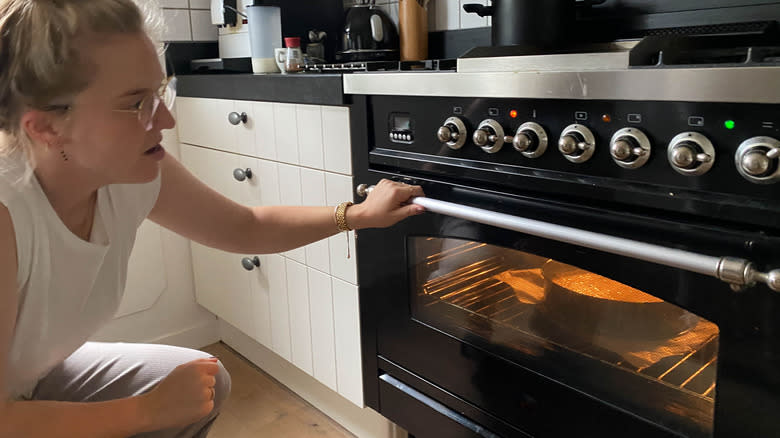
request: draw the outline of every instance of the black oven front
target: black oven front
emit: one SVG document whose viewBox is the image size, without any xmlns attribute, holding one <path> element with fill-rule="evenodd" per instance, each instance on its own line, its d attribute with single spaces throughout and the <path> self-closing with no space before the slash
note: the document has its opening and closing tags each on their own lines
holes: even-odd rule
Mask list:
<svg viewBox="0 0 780 438">
<path fill-rule="evenodd" d="M 600 102 L 354 96 L 352 142 L 366 145 L 353 153 L 355 183 L 373 184 L 383 177 L 422 185 L 433 210 L 384 230 L 361 230 L 357 237 L 366 403 L 418 437 L 601 437 L 610 436 L 759 437 L 780 436 L 776 413 L 780 411 L 780 324 L 777 317 L 780 295 L 766 284 L 769 270 L 780 267 L 780 238 L 776 188 L 741 179 L 725 160 L 715 162 L 706 177 L 692 177 L 672 170 L 667 153 L 655 150 L 641 170 L 616 166 L 612 153 L 597 149 L 587 164 L 567 160 L 558 139 L 573 125 L 587 126 L 595 144 L 611 142 L 614 132 L 627 126 L 643 132 L 654 145 L 670 143 L 680 132 L 698 133 L 713 142 L 721 156 L 734 154 L 743 137 L 756 137 L 756 128 L 741 119 L 775 108 L 758 105 L 696 105 L 688 103 Z M 549 149 L 537 158 L 521 154 L 508 134 L 503 150 L 490 151 L 474 133 L 486 119 L 512 134 L 530 119 L 548 136 Z M 460 147 L 451 147 L 441 129 L 455 116 L 462 125 L 449 127 L 470 134 Z M 721 263 L 755 271 L 748 279 L 733 277 L 711 261 L 727 256 Z M 688 127 L 690 116 L 732 122 L 707 129 Z"/>
</svg>

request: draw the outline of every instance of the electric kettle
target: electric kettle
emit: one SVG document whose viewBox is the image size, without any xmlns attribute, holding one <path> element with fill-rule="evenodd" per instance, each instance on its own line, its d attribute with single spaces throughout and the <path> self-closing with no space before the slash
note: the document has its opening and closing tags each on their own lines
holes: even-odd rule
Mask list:
<svg viewBox="0 0 780 438">
<path fill-rule="evenodd" d="M 338 60 L 346 62 L 359 61 L 399 60 L 399 39 L 396 27 L 390 18 L 381 10 L 375 7 L 374 0 L 358 0 L 361 2 L 349 8 L 346 15 L 344 29 L 342 33 L 342 51 L 338 52 L 336 56 Z"/>
</svg>

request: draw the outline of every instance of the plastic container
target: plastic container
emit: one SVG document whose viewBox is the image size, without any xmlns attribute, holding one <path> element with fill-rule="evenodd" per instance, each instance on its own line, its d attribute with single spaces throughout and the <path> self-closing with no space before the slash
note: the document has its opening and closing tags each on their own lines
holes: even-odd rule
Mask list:
<svg viewBox="0 0 780 438">
<path fill-rule="evenodd" d="M 251 5 L 246 7 L 249 30 L 249 35 L 250 49 L 252 61 L 253 71 L 259 73 L 278 72 L 275 60 L 274 48 L 281 47 L 281 12 L 279 7 L 275 6 L 259 6 Z"/>
</svg>

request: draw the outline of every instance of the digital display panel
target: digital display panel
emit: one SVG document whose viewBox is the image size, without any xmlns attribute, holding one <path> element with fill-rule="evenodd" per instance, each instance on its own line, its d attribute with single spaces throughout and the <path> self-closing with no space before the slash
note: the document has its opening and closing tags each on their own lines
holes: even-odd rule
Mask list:
<svg viewBox="0 0 780 438">
<path fill-rule="evenodd" d="M 401 130 L 406 131 L 411 130 L 411 124 L 410 117 L 405 115 L 393 115 L 393 130 Z"/>
</svg>

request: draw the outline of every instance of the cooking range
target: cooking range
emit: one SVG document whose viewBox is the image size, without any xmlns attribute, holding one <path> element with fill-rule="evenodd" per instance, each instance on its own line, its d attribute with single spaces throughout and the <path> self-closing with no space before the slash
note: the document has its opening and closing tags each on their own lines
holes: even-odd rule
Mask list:
<svg viewBox="0 0 780 438">
<path fill-rule="evenodd" d="M 780 437 L 780 220 L 780 45 L 759 40 L 654 37 L 550 54 L 506 52 L 459 58 L 456 71 L 367 72 L 344 75 L 345 92 L 352 98 L 353 172 L 361 195 L 382 177 L 422 185 L 427 197 L 414 200 L 429 210 L 389 229 L 360 231 L 357 239 L 366 404 L 419 437 L 603 437 L 607 436 L 698 437 Z"/>
</svg>

